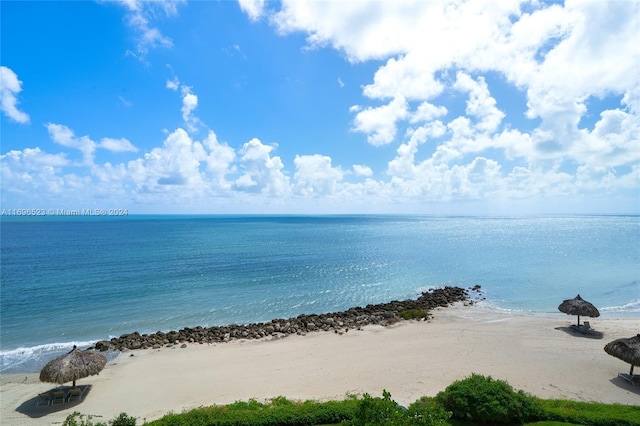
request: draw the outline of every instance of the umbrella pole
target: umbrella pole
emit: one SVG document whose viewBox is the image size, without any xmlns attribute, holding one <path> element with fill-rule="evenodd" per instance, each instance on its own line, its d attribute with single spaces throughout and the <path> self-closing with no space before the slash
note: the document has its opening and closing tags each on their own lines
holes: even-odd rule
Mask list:
<svg viewBox="0 0 640 426">
<path fill-rule="evenodd" d="M 632 378 L 633 376 L 633 374 L 634 366 L 635 365 L 631 364 L 630 372 L 629 374 Z"/>
<path fill-rule="evenodd" d="M 74 389 L 76 386 L 76 381 L 74 378 L 73 383 L 72 387 L 73 386 Z"/>
</svg>

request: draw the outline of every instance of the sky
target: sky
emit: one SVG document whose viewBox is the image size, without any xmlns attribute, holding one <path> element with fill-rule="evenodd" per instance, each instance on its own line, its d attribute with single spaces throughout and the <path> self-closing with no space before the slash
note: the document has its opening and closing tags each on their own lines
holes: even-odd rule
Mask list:
<svg viewBox="0 0 640 426">
<path fill-rule="evenodd" d="M 0 6 L 0 153 L 2 210 L 8 214 L 17 209 L 126 211 L 130 214 L 440 214 L 481 215 L 566 214 L 640 214 L 640 1 L 367 1 L 261 1 L 1 1 Z"/>
</svg>

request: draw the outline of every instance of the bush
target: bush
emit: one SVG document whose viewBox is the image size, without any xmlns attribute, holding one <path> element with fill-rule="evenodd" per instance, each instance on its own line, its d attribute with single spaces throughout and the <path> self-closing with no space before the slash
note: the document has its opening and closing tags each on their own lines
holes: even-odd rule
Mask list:
<svg viewBox="0 0 640 426">
<path fill-rule="evenodd" d="M 290 426 L 328 424 L 337 424 L 344 420 L 353 418 L 358 402 L 354 400 L 320 402 L 310 401 L 300 402 L 292 401 L 280 396 L 263 403 L 253 399 L 246 402 L 239 401 L 225 406 L 217 406 L 203 407 L 179 414 L 168 414 L 157 420 L 151 421 L 147 425 L 160 426 L 185 426 L 189 425 L 228 426 L 248 425 L 257 426 Z"/>
<path fill-rule="evenodd" d="M 428 318 L 429 314 L 429 312 L 423 309 L 408 309 L 401 311 L 398 313 L 400 317 L 406 320 L 419 319 Z"/>
<path fill-rule="evenodd" d="M 61 426 L 106 426 L 106 423 L 98 423 L 94 424 L 92 420 L 93 416 L 81 414 L 80 412 L 76 411 L 67 416 Z"/>
<path fill-rule="evenodd" d="M 405 426 L 431 426 L 444 425 L 451 415 L 440 407 L 430 406 L 423 404 L 412 404 L 408 409 L 401 406 L 391 399 L 391 394 L 384 389 L 382 398 L 376 397 L 372 397 L 368 394 L 364 394 L 362 400 L 359 401 L 359 405 L 353 420 L 343 422 L 344 425 L 359 426 L 388 426 L 392 425 Z"/>
<path fill-rule="evenodd" d="M 107 426 L 105 422 L 94 423 L 92 422 L 94 416 L 82 414 L 76 411 L 69 415 L 62 424 L 62 426 Z M 121 413 L 119 416 L 112 420 L 108 424 L 110 426 L 136 426 L 136 418 L 128 416 L 126 413 Z"/>
<path fill-rule="evenodd" d="M 109 422 L 109 426 L 136 426 L 136 418 L 131 416 L 129 416 L 125 413 L 120 413 L 120 415 L 114 419 Z"/>
<path fill-rule="evenodd" d="M 454 382 L 436 396 L 436 401 L 447 410 L 452 412 L 454 418 L 466 421 L 485 423 L 511 424 L 537 420 L 541 418 L 540 409 L 535 398 L 526 394 L 522 391 L 515 391 L 507 382 L 480 375 L 472 374 L 472 376 L 462 380 Z"/>
<path fill-rule="evenodd" d="M 570 422 L 576 424 L 587 424 L 591 426 L 640 426 L 640 406 L 592 403 L 563 400 L 546 400 L 542 399 L 538 401 L 544 413 L 544 418 L 548 420 Z"/>
</svg>

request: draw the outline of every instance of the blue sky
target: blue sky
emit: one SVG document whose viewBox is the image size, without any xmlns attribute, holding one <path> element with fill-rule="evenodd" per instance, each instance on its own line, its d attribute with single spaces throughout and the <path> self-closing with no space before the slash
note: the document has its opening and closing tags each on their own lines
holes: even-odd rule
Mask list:
<svg viewBox="0 0 640 426">
<path fill-rule="evenodd" d="M 171 2 L 129 0 L 88 2 L 1 2 L 1 200 L 3 209 L 127 209 L 131 213 L 428 213 L 449 214 L 640 213 L 640 1 L 551 2 L 377 1 L 223 1 Z"/>
</svg>

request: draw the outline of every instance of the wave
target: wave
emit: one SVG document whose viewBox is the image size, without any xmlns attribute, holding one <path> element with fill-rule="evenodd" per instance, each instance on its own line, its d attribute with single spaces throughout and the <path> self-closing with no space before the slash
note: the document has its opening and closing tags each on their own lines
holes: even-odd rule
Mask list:
<svg viewBox="0 0 640 426">
<path fill-rule="evenodd" d="M 74 345 L 80 348 L 85 348 L 91 346 L 95 341 L 78 341 L 55 343 L 44 344 L 31 347 L 20 347 L 15 349 L 0 351 L 0 373 L 4 374 L 17 373 L 28 373 L 37 372 L 41 370 L 47 362 L 54 358 L 70 351 Z M 116 358 L 117 354 L 107 354 L 108 361 Z"/>
<path fill-rule="evenodd" d="M 635 300 L 631 301 L 622 305 L 599 308 L 600 312 L 607 313 L 636 313 L 636 314 L 640 313 L 640 298 Z"/>
</svg>

